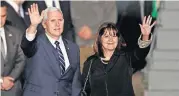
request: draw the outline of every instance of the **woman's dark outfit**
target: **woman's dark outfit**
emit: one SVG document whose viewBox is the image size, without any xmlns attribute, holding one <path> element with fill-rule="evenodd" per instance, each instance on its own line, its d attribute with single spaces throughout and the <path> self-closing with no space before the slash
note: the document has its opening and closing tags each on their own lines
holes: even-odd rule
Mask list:
<svg viewBox="0 0 179 96">
<path fill-rule="evenodd" d="M 84 64 L 83 72 L 82 77 L 83 75 L 83 82 L 84 84 L 87 73 L 89 69 L 90 64 L 90 60 L 94 59 L 93 60 L 93 61 L 90 74 L 89 79 L 86 86 L 85 90 L 88 94 L 88 96 L 134 96 L 134 93 L 132 85 L 132 68 L 134 68 L 138 66 L 136 65 L 132 65 L 136 60 L 143 59 L 145 58 L 149 51 L 150 47 L 146 47 L 148 48 L 138 48 L 134 51 L 133 52 L 117 51 L 116 49 L 107 65 L 104 65 L 101 61 L 100 57 L 96 54 L 89 57 Z M 130 62 L 131 60 L 131 64 Z"/>
</svg>

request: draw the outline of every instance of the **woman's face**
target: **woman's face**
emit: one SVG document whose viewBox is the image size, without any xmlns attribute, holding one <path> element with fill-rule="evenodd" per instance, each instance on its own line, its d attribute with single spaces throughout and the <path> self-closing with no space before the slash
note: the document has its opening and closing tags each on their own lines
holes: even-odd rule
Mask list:
<svg viewBox="0 0 179 96">
<path fill-rule="evenodd" d="M 117 46 L 118 42 L 118 36 L 116 35 L 116 31 L 111 29 L 112 30 L 106 29 L 104 33 L 101 37 L 101 39 L 102 47 L 103 51 L 114 51 Z"/>
</svg>

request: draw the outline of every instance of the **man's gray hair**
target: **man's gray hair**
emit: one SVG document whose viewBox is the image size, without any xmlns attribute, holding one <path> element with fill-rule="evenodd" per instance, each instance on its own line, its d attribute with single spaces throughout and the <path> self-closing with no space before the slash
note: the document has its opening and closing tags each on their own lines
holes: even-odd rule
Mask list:
<svg viewBox="0 0 179 96">
<path fill-rule="evenodd" d="M 46 21 L 48 18 L 48 12 L 57 11 L 58 11 L 63 15 L 62 11 L 61 10 L 61 9 L 54 7 L 49 7 L 44 10 L 44 14 L 43 21 Z"/>
</svg>

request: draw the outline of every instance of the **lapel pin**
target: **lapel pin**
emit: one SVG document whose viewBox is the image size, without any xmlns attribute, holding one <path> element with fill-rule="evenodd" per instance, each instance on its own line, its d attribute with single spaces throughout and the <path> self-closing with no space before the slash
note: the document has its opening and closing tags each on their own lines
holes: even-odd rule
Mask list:
<svg viewBox="0 0 179 96">
<path fill-rule="evenodd" d="M 25 12 L 25 15 L 29 15 L 28 12 Z"/>
<path fill-rule="evenodd" d="M 11 35 L 13 34 L 9 34 L 9 37 L 13 36 Z"/>
</svg>

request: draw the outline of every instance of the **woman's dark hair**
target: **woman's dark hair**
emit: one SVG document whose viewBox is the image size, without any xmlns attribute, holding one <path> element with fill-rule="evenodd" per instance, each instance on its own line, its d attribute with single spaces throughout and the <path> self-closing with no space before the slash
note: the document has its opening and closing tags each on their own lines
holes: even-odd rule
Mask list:
<svg viewBox="0 0 179 96">
<path fill-rule="evenodd" d="M 114 35 L 115 33 L 118 38 L 118 43 L 116 49 L 117 50 L 119 51 L 121 47 L 122 42 L 121 41 L 122 37 L 115 24 L 111 22 L 106 22 L 102 24 L 99 28 L 98 32 L 94 46 L 94 51 L 98 56 L 103 57 L 104 57 L 102 46 L 101 38 L 102 36 L 105 32 L 105 30 L 113 30 L 114 33 L 115 31 Z"/>
</svg>

